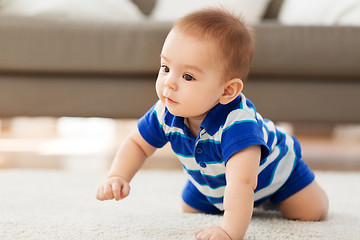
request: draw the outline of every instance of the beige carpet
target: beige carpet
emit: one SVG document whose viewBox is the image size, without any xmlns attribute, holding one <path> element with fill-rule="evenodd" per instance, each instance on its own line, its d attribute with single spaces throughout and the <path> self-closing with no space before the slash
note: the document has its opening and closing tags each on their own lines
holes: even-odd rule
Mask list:
<svg viewBox="0 0 360 240">
<path fill-rule="evenodd" d="M 184 179 L 183 173 L 179 171 L 142 171 L 137 175 L 132 183 L 132 192 L 128 199 L 118 202 L 113 201 L 99 202 L 94 197 L 96 188 L 105 173 L 53 171 L 45 170 L 0 170 L 0 240 L 38 239 L 49 239 L 99 240 L 106 239 L 152 239 L 157 240 L 168 239 L 194 239 L 193 232 L 196 228 L 219 223 L 221 216 L 215 216 L 200 214 L 182 214 L 180 208 L 179 199 Z M 313 223 L 284 220 L 275 212 L 256 211 L 247 233 L 246 239 L 360 239 L 360 173 L 317 172 L 317 179 L 324 186 L 330 198 L 330 214 L 327 221 Z"/>
</svg>

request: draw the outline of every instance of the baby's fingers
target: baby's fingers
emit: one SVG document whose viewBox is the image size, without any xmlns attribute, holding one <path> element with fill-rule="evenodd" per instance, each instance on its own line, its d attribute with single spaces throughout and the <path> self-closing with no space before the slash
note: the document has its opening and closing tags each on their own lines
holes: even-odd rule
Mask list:
<svg viewBox="0 0 360 240">
<path fill-rule="evenodd" d="M 129 195 L 130 187 L 128 182 L 122 178 L 120 177 L 113 177 L 109 179 L 108 179 L 102 186 L 98 188 L 97 195 L 96 194 L 97 199 L 102 201 L 105 200 L 109 200 L 113 199 L 118 200 L 122 199 L 128 196 Z"/>
<path fill-rule="evenodd" d="M 197 230 L 196 232 L 195 230 L 195 238 L 198 240 L 231 240 L 231 239 L 227 233 L 221 228 L 217 226 L 212 226 L 214 227 L 209 227 Z"/>
<path fill-rule="evenodd" d="M 103 188 L 103 200 L 110 200 L 114 198 L 113 192 L 111 184 L 105 184 Z"/>
<path fill-rule="evenodd" d="M 122 189 L 122 198 L 124 198 L 128 196 L 130 192 L 130 188 L 129 184 L 125 184 Z"/>
<path fill-rule="evenodd" d="M 113 183 L 112 185 L 112 189 L 113 195 L 116 201 L 123 199 L 129 195 L 130 188 L 128 183 L 118 184 L 120 183 Z"/>
<path fill-rule="evenodd" d="M 116 201 L 120 200 L 121 192 L 121 187 L 119 183 L 113 183 L 112 186 L 112 192 L 114 197 Z"/>
<path fill-rule="evenodd" d="M 123 185 L 121 189 L 121 194 L 120 199 L 126 198 L 129 194 L 130 190 L 130 187 L 128 183 L 127 183 L 123 184 Z"/>
<path fill-rule="evenodd" d="M 208 232 L 204 229 L 199 229 L 201 230 L 197 230 L 195 233 L 195 238 L 198 240 L 206 240 L 210 239 L 210 233 Z"/>
<path fill-rule="evenodd" d="M 109 188 L 106 183 L 105 185 L 100 186 L 97 191 L 96 198 L 101 201 L 106 200 L 108 200 L 109 197 L 111 197 L 110 194 L 107 189 L 109 189 Z M 111 193 L 112 195 L 112 190 Z"/>
<path fill-rule="evenodd" d="M 103 191 L 101 187 L 99 187 L 96 193 L 96 198 L 99 200 L 103 200 L 102 197 L 102 193 Z"/>
</svg>

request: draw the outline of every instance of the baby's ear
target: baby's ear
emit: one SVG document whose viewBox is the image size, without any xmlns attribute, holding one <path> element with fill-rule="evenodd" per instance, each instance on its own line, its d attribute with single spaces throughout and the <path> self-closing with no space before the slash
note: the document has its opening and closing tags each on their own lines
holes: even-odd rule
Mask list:
<svg viewBox="0 0 360 240">
<path fill-rule="evenodd" d="M 243 88 L 243 81 L 239 78 L 234 78 L 226 82 L 225 88 L 223 93 L 219 100 L 220 103 L 225 105 L 225 104 L 229 103 L 235 99 L 241 92 Z"/>
</svg>

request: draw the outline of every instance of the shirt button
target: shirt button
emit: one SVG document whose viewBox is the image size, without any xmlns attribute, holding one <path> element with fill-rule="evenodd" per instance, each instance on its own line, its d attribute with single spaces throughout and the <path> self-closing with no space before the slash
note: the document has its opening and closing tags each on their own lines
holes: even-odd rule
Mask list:
<svg viewBox="0 0 360 240">
<path fill-rule="evenodd" d="M 206 168 L 207 164 L 206 166 L 206 163 L 202 162 L 200 163 L 200 167 L 205 168 Z"/>
<path fill-rule="evenodd" d="M 198 154 L 202 154 L 203 152 L 202 148 L 198 147 L 196 150 L 197 155 Z"/>
</svg>

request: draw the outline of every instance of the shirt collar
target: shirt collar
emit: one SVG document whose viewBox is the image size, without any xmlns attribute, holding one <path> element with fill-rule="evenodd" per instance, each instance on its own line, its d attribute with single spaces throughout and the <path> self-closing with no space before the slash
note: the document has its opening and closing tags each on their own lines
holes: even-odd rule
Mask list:
<svg viewBox="0 0 360 240">
<path fill-rule="evenodd" d="M 236 106 L 240 106 L 241 100 L 240 95 L 233 100 L 233 101 L 229 103 L 224 105 L 219 103 L 214 107 L 208 113 L 203 121 L 200 126 L 201 129 L 205 129 L 206 132 L 212 136 L 213 135 L 219 130 L 219 127 L 223 126 L 230 112 L 235 109 L 239 107 Z"/>
</svg>

